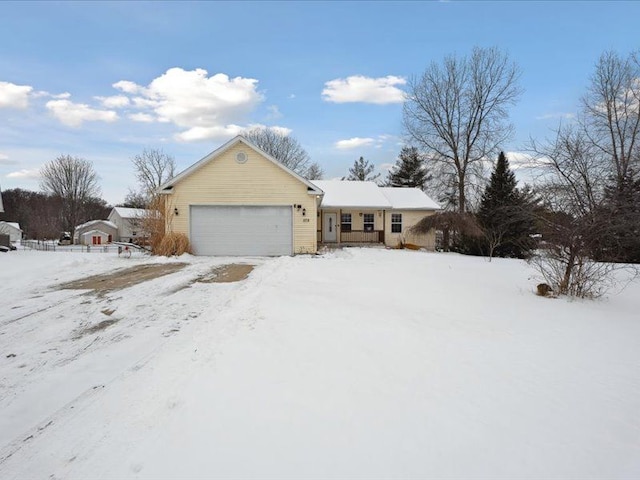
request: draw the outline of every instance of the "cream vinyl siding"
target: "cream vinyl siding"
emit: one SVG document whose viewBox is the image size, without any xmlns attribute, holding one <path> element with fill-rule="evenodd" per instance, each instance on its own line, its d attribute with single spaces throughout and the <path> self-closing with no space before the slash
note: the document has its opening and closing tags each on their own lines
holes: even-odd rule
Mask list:
<svg viewBox="0 0 640 480">
<path fill-rule="evenodd" d="M 317 252 L 316 229 L 317 214 L 316 203 L 316 196 L 307 192 L 309 187 L 249 147 L 240 142 L 178 182 L 167 197 L 167 208 L 169 213 L 168 230 L 183 233 L 188 236 L 190 232 L 189 217 L 189 205 L 255 205 L 285 206 L 301 205 L 293 209 L 293 253 L 313 253 Z M 235 161 L 238 152 L 245 152 L 248 161 L 241 164 Z M 178 208 L 179 215 L 173 214 L 175 208 Z M 255 242 L 261 241 L 257 233 Z"/>
<path fill-rule="evenodd" d="M 430 250 L 435 250 L 435 232 L 433 231 L 423 235 L 416 235 L 408 233 L 410 228 L 426 216 L 433 215 L 435 211 L 415 210 L 389 210 L 385 212 L 386 219 L 385 226 L 385 245 L 392 247 L 397 246 L 400 242 L 414 244 Z M 391 214 L 402 214 L 402 233 L 391 233 Z"/>
</svg>

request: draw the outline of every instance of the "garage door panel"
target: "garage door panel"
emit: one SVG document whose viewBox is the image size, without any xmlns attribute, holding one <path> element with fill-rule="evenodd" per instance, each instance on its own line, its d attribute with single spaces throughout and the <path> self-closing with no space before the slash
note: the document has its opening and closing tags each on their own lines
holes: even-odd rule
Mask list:
<svg viewBox="0 0 640 480">
<path fill-rule="evenodd" d="M 196 255 L 258 255 L 263 256 L 290 255 L 292 251 L 292 210 L 290 206 L 190 206 L 191 241 L 193 250 Z"/>
</svg>

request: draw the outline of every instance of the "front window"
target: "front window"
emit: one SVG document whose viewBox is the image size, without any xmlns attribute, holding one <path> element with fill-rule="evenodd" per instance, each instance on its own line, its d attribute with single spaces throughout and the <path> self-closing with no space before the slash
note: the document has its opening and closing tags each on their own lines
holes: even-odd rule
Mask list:
<svg viewBox="0 0 640 480">
<path fill-rule="evenodd" d="M 341 216 L 341 228 L 343 232 L 350 232 L 352 229 L 352 220 L 351 215 L 350 213 L 346 214 L 343 213 Z"/>
<path fill-rule="evenodd" d="M 401 233 L 402 231 L 402 214 L 392 214 L 391 217 L 391 232 L 394 233 Z"/>
<path fill-rule="evenodd" d="M 363 215 L 364 229 L 364 231 L 374 231 L 374 214 L 370 213 Z"/>
</svg>

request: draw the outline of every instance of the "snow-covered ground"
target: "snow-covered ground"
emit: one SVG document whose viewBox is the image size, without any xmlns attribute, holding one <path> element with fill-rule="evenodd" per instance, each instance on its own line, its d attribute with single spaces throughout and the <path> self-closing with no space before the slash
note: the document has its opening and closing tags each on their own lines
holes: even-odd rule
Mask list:
<svg viewBox="0 0 640 480">
<path fill-rule="evenodd" d="M 23 251 L 0 255 L 0 479 L 320 478 L 640 479 L 640 283 L 596 302 L 535 297 L 533 271 L 521 261 L 381 249 L 347 249 L 316 257 L 245 259 L 181 257 L 177 259 Z M 76 290 L 57 290 L 59 283 L 149 262 L 188 262 L 184 270 L 102 296 Z M 214 266 L 237 261 L 258 265 L 247 280 L 236 283 L 190 283 Z M 91 328 L 108 319 L 115 323 L 90 334 Z"/>
</svg>

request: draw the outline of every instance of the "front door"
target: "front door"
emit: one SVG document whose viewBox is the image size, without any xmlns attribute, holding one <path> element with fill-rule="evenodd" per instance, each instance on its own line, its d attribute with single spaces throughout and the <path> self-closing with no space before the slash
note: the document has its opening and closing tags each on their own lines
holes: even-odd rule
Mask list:
<svg viewBox="0 0 640 480">
<path fill-rule="evenodd" d="M 337 213 L 323 213 L 323 242 L 337 242 L 337 230 L 336 226 L 337 220 Z"/>
</svg>

